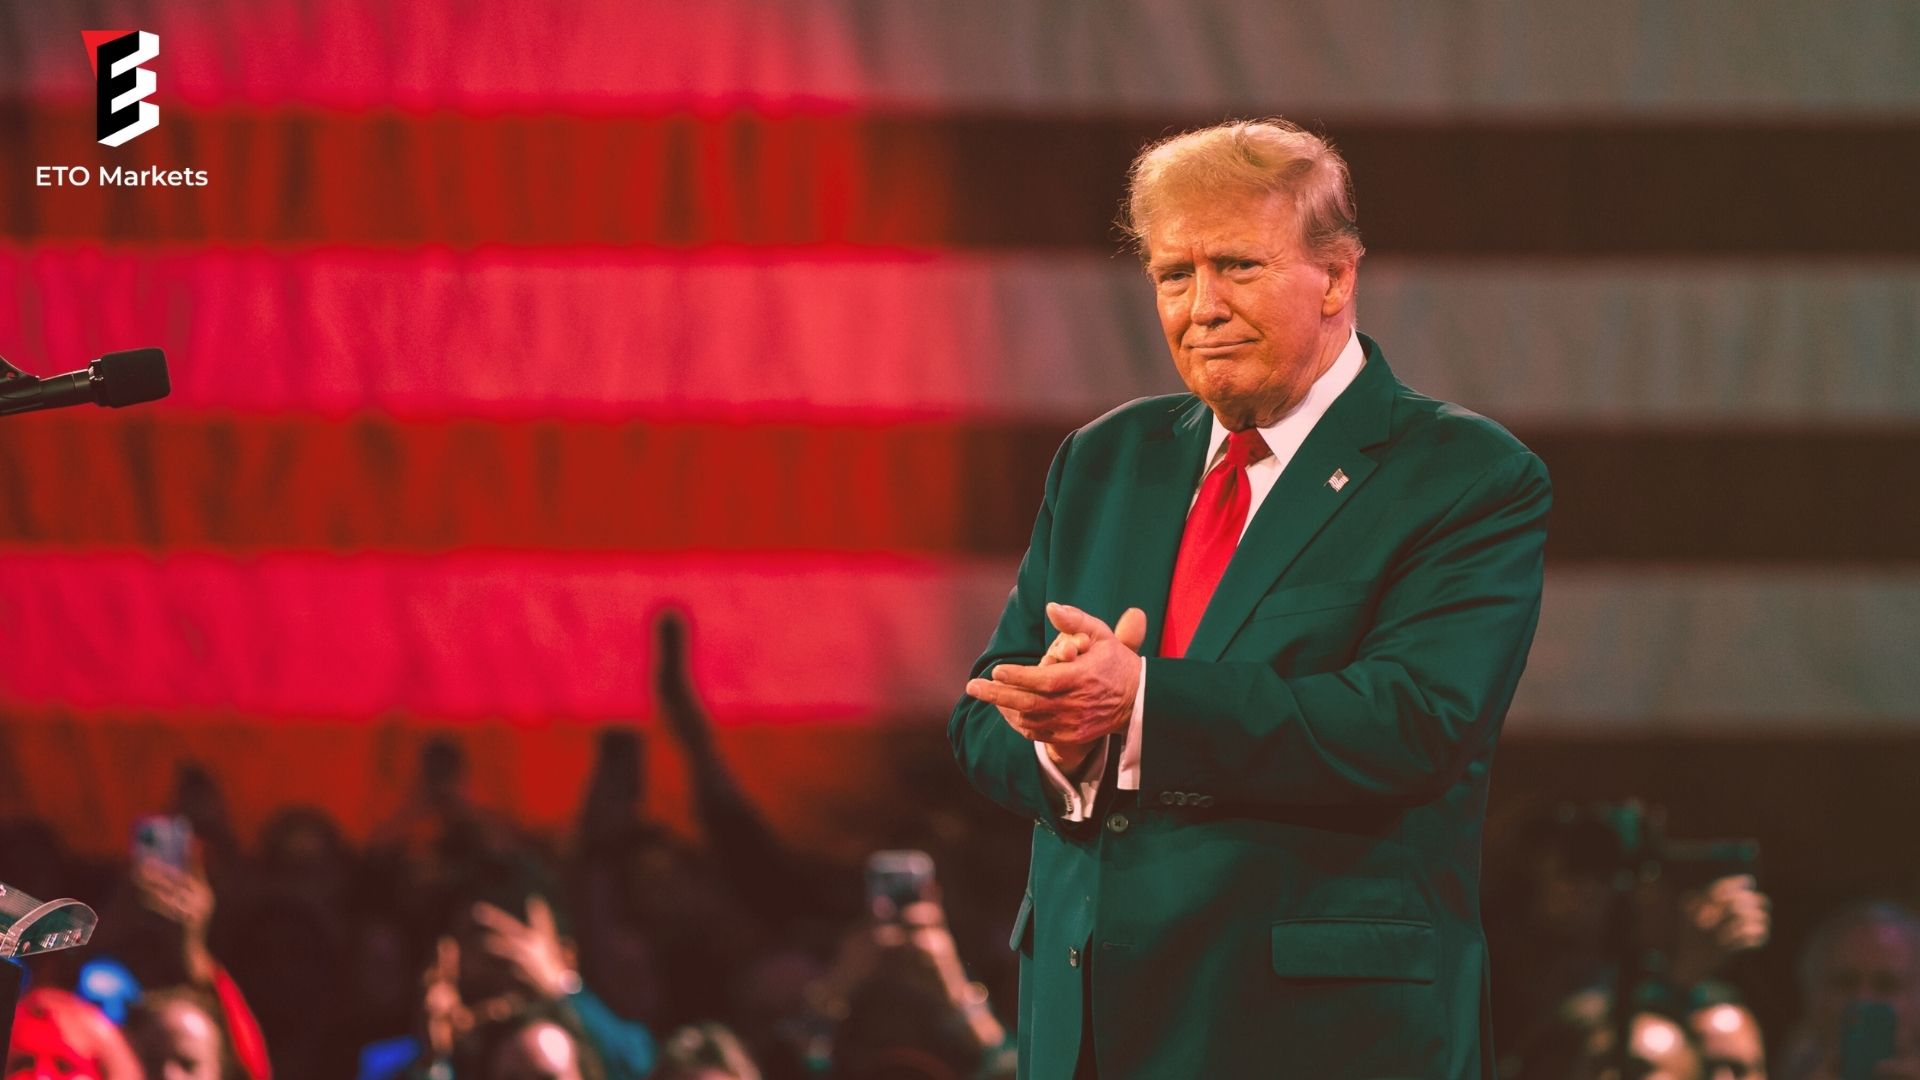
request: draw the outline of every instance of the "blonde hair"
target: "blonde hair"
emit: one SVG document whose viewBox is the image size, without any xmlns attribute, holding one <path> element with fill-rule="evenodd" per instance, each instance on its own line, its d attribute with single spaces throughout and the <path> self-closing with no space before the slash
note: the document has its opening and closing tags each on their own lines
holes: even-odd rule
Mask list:
<svg viewBox="0 0 1920 1080">
<path fill-rule="evenodd" d="M 1292 203 L 1304 250 L 1314 259 L 1334 263 L 1357 262 L 1364 252 L 1355 218 L 1355 206 L 1347 163 L 1329 141 L 1289 121 L 1277 117 L 1258 120 L 1229 121 L 1165 138 L 1143 149 L 1129 168 L 1127 201 L 1120 225 L 1141 257 L 1146 255 L 1146 234 L 1155 215 L 1180 199 L 1218 197 L 1224 192 L 1279 193 Z"/>
</svg>

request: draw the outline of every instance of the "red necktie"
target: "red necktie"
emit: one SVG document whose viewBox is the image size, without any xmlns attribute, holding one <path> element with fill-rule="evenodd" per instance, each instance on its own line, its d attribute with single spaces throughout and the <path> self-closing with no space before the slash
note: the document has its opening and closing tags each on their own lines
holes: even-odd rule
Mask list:
<svg viewBox="0 0 1920 1080">
<path fill-rule="evenodd" d="M 1272 455 L 1259 430 L 1251 428 L 1229 434 L 1223 459 L 1206 475 L 1187 520 L 1174 568 L 1160 650 L 1162 656 L 1175 658 L 1183 656 L 1208 604 L 1235 551 L 1248 516 L 1251 498 L 1246 466 Z"/>
</svg>

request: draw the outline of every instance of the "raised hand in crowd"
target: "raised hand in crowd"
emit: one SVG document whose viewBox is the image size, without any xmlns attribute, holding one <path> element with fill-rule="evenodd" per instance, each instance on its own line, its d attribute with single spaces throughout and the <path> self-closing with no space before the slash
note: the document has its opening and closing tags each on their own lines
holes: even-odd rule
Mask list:
<svg viewBox="0 0 1920 1080">
<path fill-rule="evenodd" d="M 696 766 L 714 759 L 711 725 L 693 682 L 689 642 L 690 633 L 685 615 L 677 611 L 667 609 L 656 618 L 653 687 L 665 726 Z"/>
<path fill-rule="evenodd" d="M 822 1036 L 806 1055 L 817 1063 L 832 1059 L 837 1075 L 862 1075 L 866 1066 L 904 1052 L 950 1058 L 959 1075 L 1000 1075 L 1010 1063 L 1008 1034 L 989 1008 L 985 985 L 968 980 L 941 904 L 934 900 L 915 901 L 895 909 L 890 901 L 875 900 L 872 921 L 843 936 L 837 961 L 806 993 L 815 1018 L 806 1027 Z"/>
<path fill-rule="evenodd" d="M 1771 931 L 1771 899 L 1759 889 L 1753 875 L 1741 874 L 1719 878 L 1703 888 L 1686 893 L 1679 899 L 1679 921 L 1672 964 L 1673 981 L 1685 987 L 1713 975 L 1731 956 L 1765 946 Z"/>
<path fill-rule="evenodd" d="M 442 936 L 437 940 L 435 957 L 422 977 L 422 1029 L 430 1060 L 449 1060 L 459 1040 L 472 1030 L 475 1024 L 474 1015 L 462 998 L 459 989 L 460 955 L 458 942 L 452 936 Z"/>
<path fill-rule="evenodd" d="M 501 961 L 517 980 L 536 996 L 554 1001 L 580 990 L 581 984 L 570 946 L 560 937 L 551 908 L 543 898 L 534 895 L 526 901 L 527 917 L 524 922 L 498 907 L 484 902 L 474 904 L 472 915 L 482 930 L 481 943 L 486 952 Z"/>
<path fill-rule="evenodd" d="M 898 912 L 897 922 L 879 924 L 874 931 L 875 940 L 883 948 L 903 947 L 923 962 L 938 980 L 954 1009 L 962 1014 L 984 1051 L 1003 1045 L 1007 1033 L 987 1004 L 987 991 L 985 985 L 969 980 L 948 924 L 944 907 L 939 902 L 924 900 L 906 905 Z"/>
<path fill-rule="evenodd" d="M 787 846 L 734 776 L 716 745 L 712 723 L 695 687 L 692 671 L 690 626 L 684 614 L 668 608 L 656 617 L 652 679 L 661 721 L 682 750 L 692 780 L 696 811 L 716 870 L 741 908 L 769 927 L 782 927 L 838 909 L 819 887 L 817 869 Z M 708 912 L 710 922 L 718 912 Z"/>
<path fill-rule="evenodd" d="M 202 987 L 214 984 L 217 967 L 208 945 L 208 931 L 215 908 L 214 893 L 206 878 L 197 849 L 186 868 L 177 867 L 157 858 L 137 856 L 131 871 L 131 879 L 137 898 L 141 905 L 180 927 L 182 932 L 182 959 L 189 981 Z"/>
</svg>

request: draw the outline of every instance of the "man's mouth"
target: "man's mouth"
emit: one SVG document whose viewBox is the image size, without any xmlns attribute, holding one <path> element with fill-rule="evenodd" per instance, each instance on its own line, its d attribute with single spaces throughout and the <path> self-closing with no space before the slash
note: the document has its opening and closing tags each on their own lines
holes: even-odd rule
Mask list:
<svg viewBox="0 0 1920 1080">
<path fill-rule="evenodd" d="M 1251 339 L 1240 339 L 1242 340 L 1201 344 L 1197 344 L 1190 347 L 1193 352 L 1209 355 L 1221 354 L 1251 343 Z"/>
</svg>

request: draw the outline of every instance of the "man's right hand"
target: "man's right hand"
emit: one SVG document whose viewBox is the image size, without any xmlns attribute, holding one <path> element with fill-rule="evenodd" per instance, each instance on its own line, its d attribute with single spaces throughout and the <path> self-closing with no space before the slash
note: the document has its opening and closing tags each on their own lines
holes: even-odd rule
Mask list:
<svg viewBox="0 0 1920 1080">
<path fill-rule="evenodd" d="M 1092 643 L 1089 634 L 1060 632 L 1051 644 L 1038 666 L 1045 667 L 1074 660 Z M 1094 744 L 1065 745 L 1053 743 L 1042 743 L 1051 762 L 1065 775 L 1072 776 L 1083 765 L 1090 754 Z M 1010 711 L 1005 706 L 999 706 L 1003 716 Z"/>
<path fill-rule="evenodd" d="M 1133 704 L 1138 658 L 1146 627 L 1144 611 L 1130 607 L 1112 628 L 1087 613 L 1063 604 L 1048 603 L 1047 615 L 1059 633 L 1037 666 L 998 665 L 990 677 L 971 680 L 966 688 L 969 695 L 996 705 L 1006 722 L 1024 737 L 1042 744 L 1052 762 L 1066 774 L 1077 772 L 1101 739 L 1114 730 L 1125 730 Z M 1086 670 L 1064 684 L 1041 673 L 1043 669 L 1059 666 Z M 1068 695 L 1085 697 L 1078 714 L 1061 714 L 1055 706 L 1068 704 Z M 1115 647 L 1126 656 L 1119 671 L 1113 671 Z M 1092 666 L 1073 664 L 1082 659 Z"/>
</svg>

